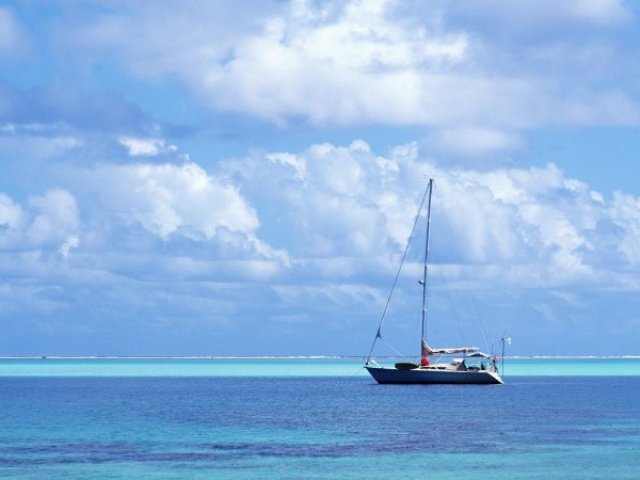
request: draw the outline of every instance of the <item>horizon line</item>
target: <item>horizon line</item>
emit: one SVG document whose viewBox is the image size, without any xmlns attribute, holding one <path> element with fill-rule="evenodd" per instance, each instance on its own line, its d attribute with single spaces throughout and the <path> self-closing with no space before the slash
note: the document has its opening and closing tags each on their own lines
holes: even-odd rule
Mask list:
<svg viewBox="0 0 640 480">
<path fill-rule="evenodd" d="M 110 360 L 125 359 L 136 360 L 152 359 L 199 360 L 265 360 L 272 359 L 293 360 L 297 359 L 302 360 L 359 359 L 366 359 L 367 355 L 14 355 L 0 355 L 0 360 Z M 640 354 L 636 355 L 506 355 L 504 359 L 640 359 Z M 381 359 L 405 358 L 416 355 L 386 355 L 375 357 Z"/>
</svg>

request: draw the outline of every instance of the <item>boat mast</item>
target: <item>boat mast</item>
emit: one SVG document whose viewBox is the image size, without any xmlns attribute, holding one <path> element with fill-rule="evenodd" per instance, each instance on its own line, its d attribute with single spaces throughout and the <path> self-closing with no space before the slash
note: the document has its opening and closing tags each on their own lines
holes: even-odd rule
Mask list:
<svg viewBox="0 0 640 480">
<path fill-rule="evenodd" d="M 382 327 L 394 292 L 406 257 L 416 230 L 425 201 L 428 193 L 430 194 L 430 187 L 425 189 L 425 190 L 416 214 L 412 229 L 410 234 L 403 254 L 392 286 L 384 309 L 382 315 L 378 328 L 370 349 L 365 365 L 369 364 L 377 340 L 382 338 Z"/>
<path fill-rule="evenodd" d="M 422 283 L 422 301 L 421 324 L 421 336 L 420 351 L 422 354 L 423 346 L 425 341 L 426 333 L 427 309 L 427 280 L 428 262 L 429 244 L 430 228 L 431 208 L 431 204 L 433 185 L 433 179 L 429 179 L 429 186 L 428 188 L 429 192 L 427 214 L 427 222 L 425 246 L 424 266 Z"/>
<path fill-rule="evenodd" d="M 505 344 L 507 344 L 511 345 L 511 338 L 509 337 L 503 336 L 500 340 L 500 341 L 502 345 L 501 368 L 501 373 L 504 378 L 504 368 L 505 348 Z"/>
</svg>

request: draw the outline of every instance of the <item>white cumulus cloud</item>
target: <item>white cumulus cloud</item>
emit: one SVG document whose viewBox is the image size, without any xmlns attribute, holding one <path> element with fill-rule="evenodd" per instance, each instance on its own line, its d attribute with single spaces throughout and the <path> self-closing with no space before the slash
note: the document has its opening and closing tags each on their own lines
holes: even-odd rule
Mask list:
<svg viewBox="0 0 640 480">
<path fill-rule="evenodd" d="M 77 246 L 69 243 L 70 239 L 76 238 L 81 228 L 80 212 L 75 197 L 66 190 L 58 189 L 53 189 L 40 196 L 32 196 L 26 205 L 22 206 L 16 203 L 7 194 L 0 194 L 0 248 L 23 250 L 55 248 L 60 249 L 68 255 L 70 248 Z"/>
<path fill-rule="evenodd" d="M 615 45 L 616 26 L 626 25 L 633 15 L 623 3 L 615 0 L 550 2 L 527 1 L 516 4 L 489 0 L 478 2 L 432 2 L 427 9 L 422 2 L 352 0 L 345 2 L 317 2 L 297 1 L 247 6 L 215 3 L 176 8 L 176 4 L 151 2 L 86 20 L 82 26 L 70 26 L 64 36 L 67 41 L 86 50 L 104 49 L 117 51 L 133 71 L 142 76 L 169 74 L 182 80 L 201 101 L 214 109 L 247 114 L 282 125 L 302 119 L 316 125 L 366 125 L 370 124 L 421 125 L 445 129 L 469 128 L 484 137 L 484 149 L 505 145 L 512 149 L 518 138 L 496 138 L 496 132 L 554 125 L 637 125 L 640 121 L 640 107 L 635 90 L 612 86 L 611 78 L 629 78 L 629 69 L 637 69 L 624 60 L 628 53 Z M 497 35 L 490 20 L 504 26 L 505 36 Z M 558 33 L 547 38 L 535 32 L 547 32 L 551 24 Z M 516 35 L 520 28 L 534 33 L 524 40 Z M 592 32 L 605 36 L 604 40 L 591 40 Z M 521 26 L 508 30 L 511 23 Z"/>
<path fill-rule="evenodd" d="M 148 232 L 164 239 L 174 235 L 197 239 L 209 239 L 215 237 L 221 229 L 248 234 L 254 233 L 259 226 L 258 215 L 234 186 L 208 174 L 195 163 L 180 165 L 164 164 L 159 165 L 141 164 L 119 166 L 107 165 L 85 172 L 86 181 L 90 183 L 95 194 L 99 195 L 104 207 L 114 215 L 129 223 L 139 224 Z"/>
<path fill-rule="evenodd" d="M 582 182 L 569 178 L 553 163 L 543 168 L 497 168 L 481 171 L 464 168 L 444 168 L 422 158 L 415 143 L 397 147 L 384 156 L 375 155 L 362 140 L 345 147 L 328 144 L 314 145 L 299 153 L 285 152 L 267 154 L 262 161 L 252 157 L 239 164 L 230 164 L 226 167 L 241 175 L 241 189 L 272 219 L 270 243 L 286 249 L 295 261 L 326 275 L 361 276 L 373 265 L 388 265 L 387 260 L 400 253 L 408 237 L 417 203 L 428 177 L 435 177 L 434 220 L 439 229 L 434 238 L 435 256 L 444 273 L 459 276 L 462 272 L 451 267 L 458 265 L 498 284 L 513 282 L 521 286 L 538 287 L 562 285 L 616 285 L 620 288 L 640 285 L 640 280 L 628 270 L 638 263 L 638 198 L 620 193 L 609 200 Z"/>
<path fill-rule="evenodd" d="M 119 143 L 125 147 L 131 156 L 156 156 L 163 153 L 170 152 L 175 152 L 178 148 L 174 145 L 166 145 L 165 140 L 157 138 L 141 138 L 124 136 L 119 138 Z"/>
</svg>

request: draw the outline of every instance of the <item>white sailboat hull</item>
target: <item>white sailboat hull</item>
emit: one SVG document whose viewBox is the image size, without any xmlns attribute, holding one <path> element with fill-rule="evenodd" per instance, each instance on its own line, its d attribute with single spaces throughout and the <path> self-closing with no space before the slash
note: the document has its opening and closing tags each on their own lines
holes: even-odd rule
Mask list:
<svg viewBox="0 0 640 480">
<path fill-rule="evenodd" d="M 472 371 L 425 369 L 422 368 L 410 370 L 403 370 L 392 368 L 365 366 L 365 367 L 378 384 L 503 384 L 501 377 L 496 373 L 488 370 Z"/>
</svg>

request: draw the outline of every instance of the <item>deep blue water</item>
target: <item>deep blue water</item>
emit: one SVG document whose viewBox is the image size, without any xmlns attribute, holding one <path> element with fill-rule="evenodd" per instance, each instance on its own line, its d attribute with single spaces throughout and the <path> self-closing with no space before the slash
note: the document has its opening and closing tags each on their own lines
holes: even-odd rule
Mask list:
<svg viewBox="0 0 640 480">
<path fill-rule="evenodd" d="M 215 479 L 272 478 L 286 479 L 369 478 L 581 479 L 640 479 L 640 377 L 512 377 L 502 386 L 377 386 L 368 377 L 266 377 L 121 378 L 83 377 L 0 377 L 0 478 L 100 479 L 127 478 Z"/>
</svg>

